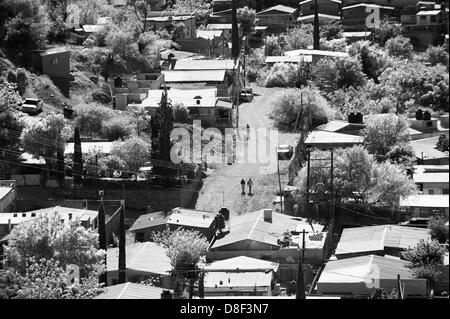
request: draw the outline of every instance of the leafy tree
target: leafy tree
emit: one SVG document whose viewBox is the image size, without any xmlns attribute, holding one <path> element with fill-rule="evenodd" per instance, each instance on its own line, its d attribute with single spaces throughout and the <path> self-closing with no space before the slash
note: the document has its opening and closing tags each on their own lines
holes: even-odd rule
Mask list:
<svg viewBox="0 0 450 319">
<path fill-rule="evenodd" d="M 111 17 L 114 11 L 113 7 L 108 4 L 107 0 L 77 0 L 77 4 L 80 9 L 80 24 L 82 25 L 86 24 L 90 25 L 97 24 L 98 19 L 103 16 L 107 16 Z"/>
<path fill-rule="evenodd" d="M 117 156 L 113 155 L 110 155 L 106 157 L 101 157 L 99 161 L 99 166 L 103 168 L 103 166 L 108 173 L 108 176 L 111 176 L 111 172 L 117 171 L 121 171 L 125 170 L 127 165 L 126 162 Z"/>
<path fill-rule="evenodd" d="M 62 114 L 49 113 L 45 118 L 29 118 L 24 120 L 23 124 L 24 128 L 21 134 L 21 144 L 24 150 L 36 157 L 40 157 L 44 158 L 46 164 L 43 185 L 46 185 L 47 172 L 52 170 L 52 160 L 55 156 L 58 148 L 63 147 L 67 137 L 66 122 Z"/>
<path fill-rule="evenodd" d="M 285 49 L 288 50 L 305 49 L 309 46 L 313 44 L 313 26 L 310 24 L 301 24 L 301 25 L 288 29 L 286 33 L 283 38 L 285 42 Z"/>
<path fill-rule="evenodd" d="M 209 2 L 204 0 L 176 0 L 173 9 L 178 12 L 184 12 L 193 13 L 197 16 L 196 17 L 201 19 L 205 18 L 210 10 L 210 6 L 211 6 Z"/>
<path fill-rule="evenodd" d="M 197 231 L 188 230 L 181 228 L 171 231 L 167 228 L 166 230 L 152 234 L 152 239 L 158 244 L 163 246 L 166 250 L 166 254 L 170 259 L 173 271 L 177 278 L 177 281 L 182 280 L 189 280 L 192 285 L 198 277 L 198 264 L 204 261 L 208 246 L 208 240 Z"/>
<path fill-rule="evenodd" d="M 277 36 L 273 35 L 271 36 L 267 36 L 265 40 L 265 55 L 268 56 L 277 56 L 281 55 L 284 51 L 284 49 L 280 43 L 280 38 Z"/>
<path fill-rule="evenodd" d="M 78 219 L 70 220 L 66 223 L 62 223 L 60 214 L 56 213 L 54 214 L 41 214 L 30 220 L 19 224 L 13 228 L 10 234 L 11 238 L 6 246 L 4 246 L 5 264 L 8 267 L 12 267 L 22 274 L 26 272 L 27 268 L 26 258 L 33 257 L 39 259 L 43 258 L 47 260 L 53 259 L 59 262 L 59 265 L 64 268 L 71 263 L 80 266 L 80 276 L 85 278 L 91 275 L 98 275 L 104 270 L 103 263 L 105 252 L 99 249 L 98 242 L 98 233 L 94 230 L 83 227 Z"/>
<path fill-rule="evenodd" d="M 408 129 L 409 125 L 405 118 L 397 116 L 394 114 L 388 114 L 384 115 L 374 116 L 367 120 L 366 126 L 362 133 L 364 139 L 364 143 L 369 152 L 375 156 L 379 161 L 383 161 L 386 159 L 386 155 L 397 145 L 404 145 L 410 143 L 410 137 Z"/>
<path fill-rule="evenodd" d="M 441 64 L 448 67 L 449 63 L 449 54 L 447 50 L 444 46 L 429 46 L 425 52 L 425 56 L 429 63 L 433 66 L 439 64 Z"/>
<path fill-rule="evenodd" d="M 81 144 L 80 131 L 78 125 L 75 127 L 74 136 L 74 144 L 73 167 L 73 171 L 74 183 L 78 185 L 82 184 L 83 166 L 82 153 Z"/>
<path fill-rule="evenodd" d="M 67 283 L 69 278 L 66 270 L 62 267 L 58 261 L 53 259 L 47 260 L 45 258 L 39 259 L 31 257 L 25 260 L 27 266 L 24 273 L 20 273 L 16 270 L 11 268 L 4 270 L 0 270 L 0 299 L 90 299 L 100 294 L 103 290 L 96 277 L 92 275 L 88 277 L 80 279 L 80 283 L 75 283 L 69 286 Z"/>
<path fill-rule="evenodd" d="M 379 44 L 379 45 L 384 46 L 387 41 L 392 38 L 394 38 L 402 34 L 401 25 L 400 23 L 396 21 L 391 18 L 384 18 L 380 23 L 379 27 L 374 29 L 374 41 Z"/>
<path fill-rule="evenodd" d="M 18 118 L 18 113 L 10 109 L 4 111 L 0 111 L 0 153 L 1 157 L 4 162 L 0 162 L 0 179 L 10 179 L 10 163 L 14 163 L 18 161 L 18 157 L 21 153 L 20 148 L 20 136 L 23 129 L 23 124 Z"/>
<path fill-rule="evenodd" d="M 317 90 L 311 89 L 288 89 L 276 96 L 272 110 L 270 114 L 275 121 L 276 125 L 279 127 L 292 129 L 297 121 L 298 117 L 298 124 L 305 120 L 306 118 L 312 122 L 312 124 L 317 124 L 325 122 L 334 118 L 334 112 L 328 104 L 326 100 L 320 94 Z M 303 111 L 302 108 L 302 99 L 303 101 Z"/>
<path fill-rule="evenodd" d="M 48 40 L 51 42 L 63 42 L 66 37 L 66 26 L 65 22 L 67 17 L 66 10 L 68 4 L 68 0 L 64 0 L 60 1 L 56 0 L 49 0 L 48 3 L 48 15 L 50 26 L 48 36 Z"/>
<path fill-rule="evenodd" d="M 170 154 L 171 146 L 170 135 L 173 128 L 173 111 L 171 103 L 167 97 L 167 91 L 164 91 L 162 94 L 160 105 L 157 111 L 160 122 L 159 127 L 159 136 L 158 140 L 159 146 L 158 145 L 159 155 L 159 159 L 166 162 L 170 162 Z"/>
<path fill-rule="evenodd" d="M 102 122 L 101 134 L 103 137 L 113 141 L 120 139 L 123 139 L 132 135 L 133 131 L 132 123 L 133 121 L 132 117 L 121 115 L 114 116 L 107 120 Z"/>
<path fill-rule="evenodd" d="M 300 65 L 291 64 L 283 63 L 276 63 L 269 71 L 267 75 L 264 83 L 266 87 L 298 87 L 302 84 L 305 84 L 306 80 L 304 75 L 304 71 Z"/>
<path fill-rule="evenodd" d="M 256 19 L 256 11 L 253 9 L 251 9 L 247 6 L 244 7 L 237 10 L 237 17 L 238 23 L 240 23 L 243 35 L 249 35 L 254 33 L 255 31 Z"/>
<path fill-rule="evenodd" d="M 425 240 L 421 239 L 415 247 L 409 248 L 404 252 L 403 251 L 402 255 L 404 259 L 411 262 L 410 268 L 412 269 L 414 273 L 417 278 L 421 278 L 428 279 L 432 286 L 443 271 L 442 261 L 445 250 L 446 249 L 435 240 Z"/>
<path fill-rule="evenodd" d="M 82 104 L 74 106 L 75 116 L 75 120 L 79 127 L 81 135 L 82 134 L 88 135 L 92 136 L 101 132 L 103 122 L 106 121 L 112 117 L 113 111 L 110 109 L 99 104 L 90 103 L 92 104 Z"/>
<path fill-rule="evenodd" d="M 320 49 L 322 50 L 338 52 L 346 52 L 347 50 L 347 44 L 345 38 L 341 38 L 329 40 L 329 41 L 321 37 L 320 42 Z"/>
<path fill-rule="evenodd" d="M 17 85 L 15 83 L 11 83 L 6 81 L 0 82 L 0 114 L 7 111 L 7 110 L 12 111 L 17 111 L 20 106 L 22 102 L 22 99 L 19 94 L 17 89 Z"/>
<path fill-rule="evenodd" d="M 411 43 L 410 44 L 410 39 L 405 37 L 401 35 L 399 35 L 386 41 L 385 46 L 389 55 L 400 58 L 406 58 L 406 59 L 410 58 L 413 50 L 413 47 Z"/>
<path fill-rule="evenodd" d="M 179 123 L 185 123 L 187 124 L 192 123 L 192 119 L 187 109 L 181 104 L 175 104 L 173 107 L 173 116 L 174 122 Z"/>
<path fill-rule="evenodd" d="M 449 228 L 446 224 L 447 220 L 442 216 L 436 216 L 432 218 L 428 224 L 428 228 L 430 232 L 432 239 L 437 240 L 439 243 L 444 244 L 448 241 L 449 237 Z"/>
<path fill-rule="evenodd" d="M 388 58 L 383 50 L 378 47 L 378 45 L 371 45 L 369 41 L 358 41 L 349 46 L 348 51 L 350 55 L 355 57 L 361 60 L 362 68 L 363 71 L 369 79 L 373 79 L 378 84 L 378 78 L 385 69 L 390 65 Z"/>
<path fill-rule="evenodd" d="M 342 24 L 338 21 L 333 21 L 321 26 L 320 27 L 320 38 L 324 38 L 328 41 L 335 39 L 339 39 L 343 37 L 343 29 Z"/>
<path fill-rule="evenodd" d="M 134 126 L 134 130 L 136 131 L 138 137 L 139 137 L 141 133 L 146 133 L 150 135 L 152 134 L 151 127 L 151 122 L 152 118 L 145 109 L 138 106 L 129 108 L 128 109 L 132 116 L 132 122 Z"/>
<path fill-rule="evenodd" d="M 121 142 L 115 142 L 112 147 L 111 151 L 111 155 L 114 155 L 126 163 L 128 169 L 136 174 L 137 178 L 137 173 L 140 167 L 144 166 L 144 163 L 150 160 L 151 150 L 151 145 L 139 138 L 134 136 L 128 138 Z"/>
<path fill-rule="evenodd" d="M 439 139 L 437 143 L 436 147 L 443 152 L 449 151 L 449 138 L 444 134 L 442 134 L 439 138 Z"/>
<path fill-rule="evenodd" d="M 415 163 L 415 155 L 411 145 L 402 143 L 403 144 L 394 145 L 390 151 L 386 154 L 386 159 L 393 163 L 400 164 L 408 168 L 412 167 Z"/>
<path fill-rule="evenodd" d="M 17 69 L 17 88 L 20 95 L 23 96 L 29 83 L 28 84 L 28 79 L 26 74 L 26 70 L 22 68 L 18 68 L 20 69 Z"/>
</svg>

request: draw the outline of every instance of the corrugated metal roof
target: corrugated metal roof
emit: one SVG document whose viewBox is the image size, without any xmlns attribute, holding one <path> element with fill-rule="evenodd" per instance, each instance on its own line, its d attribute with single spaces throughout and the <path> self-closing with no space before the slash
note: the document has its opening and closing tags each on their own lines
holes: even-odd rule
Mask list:
<svg viewBox="0 0 450 319">
<path fill-rule="evenodd" d="M 169 213 L 168 213 L 161 211 L 162 212 L 158 212 L 141 215 L 133 224 L 130 228 L 129 231 L 134 231 L 143 229 L 156 226 L 165 224 L 168 218 Z"/>
<path fill-rule="evenodd" d="M 431 238 L 427 229 L 418 228 L 395 225 L 381 225 L 377 226 L 369 226 L 353 228 L 347 228 L 343 230 L 341 237 L 336 249 L 335 254 L 340 255 L 365 252 L 383 251 L 385 247 L 404 249 L 415 246 L 421 239 L 427 239 Z"/>
<path fill-rule="evenodd" d="M 9 219 L 13 225 L 32 219 L 39 215 L 59 213 L 66 223 L 69 221 L 69 213 L 73 214 L 72 215 L 72 219 L 80 218 L 81 222 L 89 219 L 94 220 L 97 216 L 99 212 L 92 210 L 79 209 L 66 207 L 57 206 L 54 207 L 37 210 L 25 212 L 16 212 L 4 213 L 0 214 L 0 224 L 8 224 Z"/>
<path fill-rule="evenodd" d="M 171 101 L 172 105 L 180 103 L 185 107 L 214 107 L 217 102 L 217 88 L 209 89 L 184 89 L 186 90 L 176 89 L 172 88 L 172 89 L 167 90 L 168 97 Z M 161 96 L 164 90 L 149 90 L 146 98 L 139 104 L 143 107 L 158 108 L 161 101 Z M 201 97 L 201 99 L 194 99 L 197 97 Z M 200 100 L 200 104 L 197 103 L 197 100 Z"/>
<path fill-rule="evenodd" d="M 294 13 L 297 9 L 288 6 L 282 5 L 276 5 L 261 11 L 257 13 L 257 15 L 262 14 L 264 14 L 273 11 L 277 11 L 290 14 Z"/>
<path fill-rule="evenodd" d="M 137 243 L 126 246 L 126 268 L 132 270 L 147 273 L 166 275 L 172 270 L 169 257 L 167 257 L 165 250 L 162 246 L 160 246 L 153 242 L 145 242 L 141 243 Z M 108 248 L 107 253 L 107 271 L 109 272 L 118 270 L 118 261 L 119 247 Z"/>
<path fill-rule="evenodd" d="M 349 121 L 332 120 L 334 121 L 330 121 L 317 127 L 318 130 L 328 131 L 331 132 L 335 132 L 352 124 L 348 123 L 348 122 Z"/>
<path fill-rule="evenodd" d="M 351 145 L 362 144 L 364 140 L 362 136 L 359 136 L 339 133 L 323 131 L 315 130 L 310 133 L 306 139 L 305 142 L 306 145 L 322 146 L 345 145 Z"/>
<path fill-rule="evenodd" d="M 366 282 L 370 283 L 374 280 L 385 279 L 397 279 L 398 274 L 403 279 L 413 279 L 414 277 L 412 270 L 406 266 L 410 263 L 409 262 L 375 255 L 369 255 L 365 256 L 362 256 L 331 261 L 328 261 L 319 278 L 318 284 L 333 283 L 355 283 Z"/>
<path fill-rule="evenodd" d="M 179 60 L 176 62 L 174 70 L 232 70 L 235 66 L 234 61 L 230 59 L 224 60 Z"/>
<path fill-rule="evenodd" d="M 245 256 L 240 256 L 228 259 L 215 261 L 209 264 L 205 265 L 204 269 L 208 271 L 227 270 L 238 270 L 242 271 L 249 270 L 272 270 L 276 272 L 279 268 L 279 264 L 269 261 L 253 258 Z"/>
<path fill-rule="evenodd" d="M 272 280 L 272 272 L 229 272 L 206 272 L 204 279 L 204 285 L 205 289 L 208 288 L 227 289 L 234 289 L 242 288 L 265 287 L 270 287 Z"/>
<path fill-rule="evenodd" d="M 401 199 L 399 203 L 400 207 L 411 207 L 434 208 L 449 208 L 449 195 L 414 195 Z"/>
<path fill-rule="evenodd" d="M 223 82 L 225 79 L 225 70 L 181 70 L 177 71 L 173 70 L 171 71 L 161 71 L 164 75 L 164 79 L 166 83 L 177 82 Z"/>
<path fill-rule="evenodd" d="M 168 289 L 164 289 L 157 287 L 149 286 L 141 284 L 127 282 L 127 283 L 120 284 L 107 287 L 105 292 L 95 297 L 94 299 L 161 299 L 161 295 L 163 291 Z"/>
<path fill-rule="evenodd" d="M 422 158 L 422 152 L 424 160 L 429 159 L 433 159 L 448 158 L 449 156 L 448 152 L 443 152 L 435 148 L 437 143 L 439 139 L 439 136 L 429 138 L 421 139 L 411 141 L 410 144 L 417 158 Z"/>
</svg>

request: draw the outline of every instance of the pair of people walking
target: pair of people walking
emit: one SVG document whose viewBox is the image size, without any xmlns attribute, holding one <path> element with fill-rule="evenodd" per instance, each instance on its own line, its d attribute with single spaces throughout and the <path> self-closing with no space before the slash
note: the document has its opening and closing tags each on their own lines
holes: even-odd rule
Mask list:
<svg viewBox="0 0 450 319">
<path fill-rule="evenodd" d="M 252 188 L 253 182 L 251 178 L 248 179 L 247 184 L 243 178 L 240 183 L 241 183 L 241 186 L 242 190 L 241 194 L 243 195 L 247 194 L 245 192 L 245 187 L 246 183 L 247 185 L 249 189 L 248 195 L 252 195 Z"/>
</svg>

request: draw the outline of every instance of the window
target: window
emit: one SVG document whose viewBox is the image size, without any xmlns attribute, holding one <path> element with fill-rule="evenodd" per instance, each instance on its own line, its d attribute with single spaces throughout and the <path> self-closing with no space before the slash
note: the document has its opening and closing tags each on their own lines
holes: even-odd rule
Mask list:
<svg viewBox="0 0 450 319">
<path fill-rule="evenodd" d="M 442 189 L 442 194 L 444 195 L 449 194 L 449 190 L 447 187 L 446 189 Z"/>
<path fill-rule="evenodd" d="M 58 58 L 56 57 L 52 57 L 54 58 L 50 58 L 50 64 L 53 65 L 57 65 L 58 63 Z"/>
<path fill-rule="evenodd" d="M 145 236 L 144 235 L 146 234 L 138 232 L 137 234 L 136 232 L 136 241 L 141 242 L 145 241 L 145 237 L 144 239 Z"/>
<path fill-rule="evenodd" d="M 430 19 L 430 21 L 435 23 L 437 19 L 436 15 L 432 15 Z"/>
<path fill-rule="evenodd" d="M 22 213 L 22 217 L 26 217 L 26 213 Z"/>
<path fill-rule="evenodd" d="M 430 195 L 434 195 L 434 191 L 435 190 L 431 189 L 429 190 L 428 191 L 429 196 Z"/>
<path fill-rule="evenodd" d="M 432 121 L 428 121 L 426 125 L 428 127 L 432 127 Z"/>
</svg>

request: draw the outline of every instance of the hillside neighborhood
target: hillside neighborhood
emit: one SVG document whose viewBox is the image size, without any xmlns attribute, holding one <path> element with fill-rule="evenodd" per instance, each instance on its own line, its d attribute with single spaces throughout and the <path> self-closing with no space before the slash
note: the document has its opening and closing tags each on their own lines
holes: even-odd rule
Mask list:
<svg viewBox="0 0 450 319">
<path fill-rule="evenodd" d="M 449 299 L 449 1 L 375 0 L 0 0 L 0 299 L 347 299 Z"/>
</svg>

